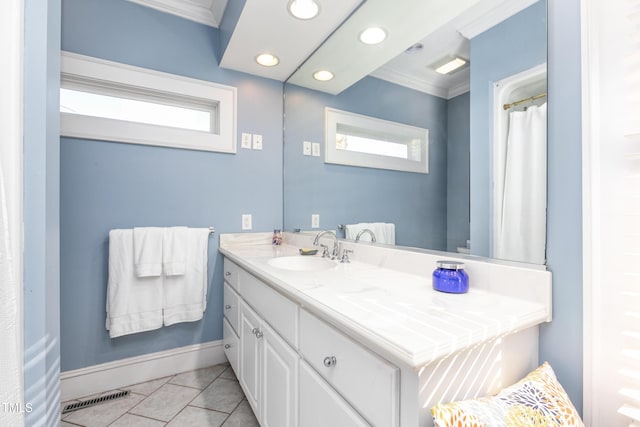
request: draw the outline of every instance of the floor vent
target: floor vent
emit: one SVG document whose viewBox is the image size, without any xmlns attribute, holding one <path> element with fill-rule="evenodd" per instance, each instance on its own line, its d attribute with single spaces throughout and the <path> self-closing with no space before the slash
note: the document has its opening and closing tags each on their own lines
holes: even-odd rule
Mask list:
<svg viewBox="0 0 640 427">
<path fill-rule="evenodd" d="M 62 411 L 62 415 L 63 414 L 82 409 L 92 406 L 107 402 L 118 399 L 126 397 L 131 393 L 127 390 L 125 391 L 120 391 L 116 392 L 96 398 L 94 398 L 66 405 Z"/>
</svg>

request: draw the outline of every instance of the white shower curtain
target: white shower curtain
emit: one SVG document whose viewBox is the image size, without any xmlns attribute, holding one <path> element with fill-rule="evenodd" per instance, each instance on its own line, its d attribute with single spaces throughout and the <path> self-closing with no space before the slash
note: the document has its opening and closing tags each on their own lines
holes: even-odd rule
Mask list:
<svg viewBox="0 0 640 427">
<path fill-rule="evenodd" d="M 9 236 L 7 197 L 1 162 L 0 165 L 0 378 L 0 402 L 5 406 L 0 408 L 0 425 L 15 426 L 23 425 L 23 418 L 19 411 L 15 411 L 16 405 L 23 405 L 21 399 L 22 394 L 21 385 L 21 362 L 19 358 L 21 341 L 19 336 L 18 301 L 16 276 L 13 270 L 13 261 Z M 15 409 L 10 411 L 9 404 Z M 17 409 L 25 408 L 21 406 Z"/>
<path fill-rule="evenodd" d="M 540 106 L 533 106 L 524 111 L 515 111 L 510 113 L 505 162 L 503 187 L 501 220 L 496 241 L 495 255 L 499 258 L 531 263 L 541 264 L 545 263 L 546 227 L 547 150 L 546 145 L 546 103 Z"/>
</svg>

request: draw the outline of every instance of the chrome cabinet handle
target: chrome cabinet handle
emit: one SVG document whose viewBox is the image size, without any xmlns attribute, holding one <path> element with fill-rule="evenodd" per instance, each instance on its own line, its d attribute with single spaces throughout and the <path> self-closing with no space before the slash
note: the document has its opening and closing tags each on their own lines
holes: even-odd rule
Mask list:
<svg viewBox="0 0 640 427">
<path fill-rule="evenodd" d="M 253 328 L 251 332 L 252 332 L 252 334 L 256 335 L 259 331 L 259 329 L 257 328 Z"/>
<path fill-rule="evenodd" d="M 224 308 L 227 310 L 231 309 L 232 308 L 231 305 L 226 304 Z"/>
<path fill-rule="evenodd" d="M 230 271 L 226 271 L 228 272 L 225 272 L 225 276 L 231 276 L 232 273 Z"/>
<path fill-rule="evenodd" d="M 326 357 L 325 357 L 323 362 L 325 367 L 332 367 L 336 365 L 337 361 L 337 360 L 335 356 L 328 356 Z"/>
<path fill-rule="evenodd" d="M 230 344 L 226 344 L 225 343 L 224 348 L 227 349 L 231 348 L 231 345 Z"/>
<path fill-rule="evenodd" d="M 257 336 L 255 337 L 259 339 L 263 337 L 263 332 L 259 330 L 258 330 L 255 335 Z"/>
</svg>

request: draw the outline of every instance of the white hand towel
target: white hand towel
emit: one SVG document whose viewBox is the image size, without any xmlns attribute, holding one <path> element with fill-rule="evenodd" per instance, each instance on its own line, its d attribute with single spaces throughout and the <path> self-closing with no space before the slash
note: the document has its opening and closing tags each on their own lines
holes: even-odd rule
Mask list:
<svg viewBox="0 0 640 427">
<path fill-rule="evenodd" d="M 376 236 L 377 242 L 385 244 L 395 245 L 395 224 L 391 223 L 372 223 L 373 231 Z"/>
<path fill-rule="evenodd" d="M 111 338 L 160 328 L 163 324 L 162 309 L 163 300 L 162 287 L 162 276 L 140 278 L 136 276 L 134 267 L 133 230 L 128 230 L 111 230 L 109 234 L 109 270 L 106 311 L 107 311 L 106 326 Z"/>
<path fill-rule="evenodd" d="M 189 243 L 189 235 L 187 227 L 170 227 L 164 229 L 163 233 L 162 254 L 162 263 L 163 271 L 165 276 L 170 276 L 185 275 L 186 261 L 187 247 Z"/>
<path fill-rule="evenodd" d="M 163 285 L 164 301 L 164 325 L 168 326 L 180 322 L 190 322 L 200 320 L 206 308 L 207 286 L 208 275 L 207 270 L 209 228 L 187 228 L 188 239 L 185 274 L 178 276 L 165 276 Z"/>
<path fill-rule="evenodd" d="M 162 272 L 163 229 L 156 227 L 137 227 L 133 229 L 133 242 L 134 254 L 135 272 L 137 277 L 143 277 L 160 276 Z"/>
</svg>

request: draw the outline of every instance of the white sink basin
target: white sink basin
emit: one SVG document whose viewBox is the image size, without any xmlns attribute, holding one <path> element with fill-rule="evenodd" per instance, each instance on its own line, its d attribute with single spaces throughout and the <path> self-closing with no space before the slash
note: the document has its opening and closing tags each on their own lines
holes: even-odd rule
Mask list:
<svg viewBox="0 0 640 427">
<path fill-rule="evenodd" d="M 274 258 L 267 261 L 270 266 L 281 269 L 293 271 L 317 271 L 324 270 L 336 267 L 336 263 L 324 258 L 308 256 L 287 256 Z"/>
</svg>

